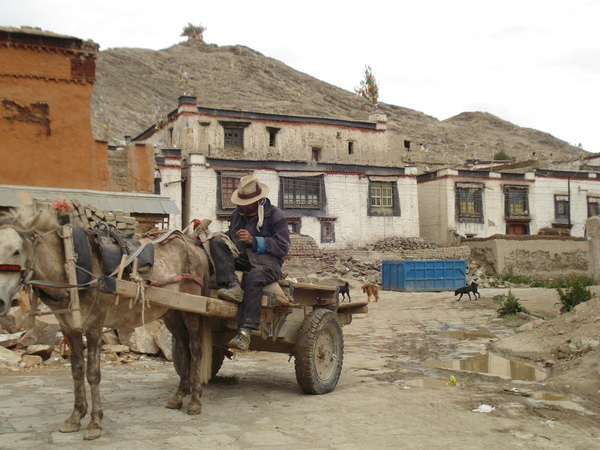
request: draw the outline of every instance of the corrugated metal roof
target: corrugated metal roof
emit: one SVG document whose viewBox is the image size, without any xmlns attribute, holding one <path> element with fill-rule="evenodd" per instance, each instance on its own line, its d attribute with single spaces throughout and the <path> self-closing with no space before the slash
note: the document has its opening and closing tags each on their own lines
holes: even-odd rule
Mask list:
<svg viewBox="0 0 600 450">
<path fill-rule="evenodd" d="M 121 210 L 131 213 L 160 214 L 180 214 L 178 207 L 169 197 L 151 194 L 112 192 L 39 187 L 0 185 L 0 207 L 16 207 L 32 203 L 34 199 L 69 200 L 77 200 L 85 205 L 92 204 L 101 209 L 108 211 Z"/>
</svg>

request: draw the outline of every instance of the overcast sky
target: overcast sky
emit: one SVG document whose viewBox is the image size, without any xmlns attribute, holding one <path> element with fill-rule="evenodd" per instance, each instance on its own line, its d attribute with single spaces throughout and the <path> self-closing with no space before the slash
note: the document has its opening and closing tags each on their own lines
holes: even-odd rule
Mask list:
<svg viewBox="0 0 600 450">
<path fill-rule="evenodd" d="M 199 0 L 160 1 L 117 0 L 0 0 L 0 26 L 32 26 L 62 34 L 93 40 L 104 50 L 115 47 L 166 48 L 186 39 L 179 35 L 188 22 L 206 27 L 204 41 L 220 45 L 244 45 L 319 79 L 350 91 L 363 79 L 364 66 L 371 65 L 379 85 L 380 101 L 417 110 L 442 120 L 466 111 L 485 111 L 520 126 L 538 129 L 591 152 L 600 151 L 600 0 L 390 0 L 370 1 L 306 0 L 302 1 L 248 0 L 209 1 Z"/>
</svg>

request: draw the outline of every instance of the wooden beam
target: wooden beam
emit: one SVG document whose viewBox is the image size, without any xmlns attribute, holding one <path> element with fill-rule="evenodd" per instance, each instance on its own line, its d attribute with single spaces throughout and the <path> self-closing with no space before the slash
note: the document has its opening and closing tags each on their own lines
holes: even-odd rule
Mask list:
<svg viewBox="0 0 600 450">
<path fill-rule="evenodd" d="M 206 316 L 224 318 L 237 318 L 238 305 L 231 302 L 198 295 L 190 294 L 173 290 L 157 287 L 146 287 L 145 292 L 147 297 L 150 302 L 168 308 L 195 313 L 201 314 Z M 133 282 L 121 280 L 116 280 L 116 287 L 113 291 L 104 291 L 109 294 L 118 295 L 124 298 L 135 298 L 137 293 L 137 284 Z"/>
</svg>

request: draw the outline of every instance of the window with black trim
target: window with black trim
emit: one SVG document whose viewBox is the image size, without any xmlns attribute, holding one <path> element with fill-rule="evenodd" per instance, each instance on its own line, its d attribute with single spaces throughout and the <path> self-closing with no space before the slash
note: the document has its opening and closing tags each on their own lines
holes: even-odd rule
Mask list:
<svg viewBox="0 0 600 450">
<path fill-rule="evenodd" d="M 244 149 L 244 128 L 250 125 L 250 122 L 219 121 L 224 131 L 224 148 L 228 150 L 236 150 L 240 151 Z"/>
<path fill-rule="evenodd" d="M 349 155 L 353 155 L 354 153 L 354 141 L 348 141 L 348 153 Z"/>
<path fill-rule="evenodd" d="M 600 197 L 588 197 L 587 200 L 587 208 L 588 218 L 593 216 L 600 215 Z"/>
<path fill-rule="evenodd" d="M 281 177 L 283 208 L 288 209 L 322 209 L 324 187 L 323 186 L 323 177 Z"/>
<path fill-rule="evenodd" d="M 455 188 L 456 190 L 456 208 L 458 221 L 462 222 L 483 223 L 484 216 L 483 211 L 483 191 L 484 185 L 480 183 L 457 183 Z"/>
<path fill-rule="evenodd" d="M 529 218 L 528 193 L 528 186 L 504 186 L 505 208 L 505 216 L 508 218 Z"/>
<path fill-rule="evenodd" d="M 555 213 L 555 221 L 558 223 L 568 223 L 569 219 L 569 200 L 568 196 L 564 195 L 554 195 Z"/>
<path fill-rule="evenodd" d="M 400 216 L 400 204 L 397 189 L 397 183 L 394 181 L 389 181 L 369 180 L 368 216 Z"/>
<path fill-rule="evenodd" d="M 301 225 L 301 221 L 299 217 L 287 217 L 288 227 L 289 232 L 292 233 L 300 233 Z"/>
<path fill-rule="evenodd" d="M 393 198 L 392 194 L 393 190 L 393 183 L 389 182 L 370 182 L 370 195 L 371 207 L 378 208 L 393 208 Z"/>
<path fill-rule="evenodd" d="M 233 209 L 237 206 L 231 202 L 231 195 L 238 187 L 240 178 L 251 174 L 247 172 L 223 171 L 219 173 L 219 197 L 221 209 Z"/>
<path fill-rule="evenodd" d="M 335 234 L 334 219 L 319 219 L 321 223 L 321 243 L 331 243 L 335 242 Z"/>
<path fill-rule="evenodd" d="M 269 147 L 276 147 L 277 145 L 277 135 L 280 130 L 280 128 L 272 127 L 267 127 L 267 130 L 269 134 Z"/>
<path fill-rule="evenodd" d="M 234 149 L 243 149 L 243 128 L 224 128 L 224 144 L 225 148 Z"/>
<path fill-rule="evenodd" d="M 311 159 L 314 161 L 319 161 L 321 158 L 321 148 L 319 147 L 312 147 L 311 152 Z"/>
</svg>

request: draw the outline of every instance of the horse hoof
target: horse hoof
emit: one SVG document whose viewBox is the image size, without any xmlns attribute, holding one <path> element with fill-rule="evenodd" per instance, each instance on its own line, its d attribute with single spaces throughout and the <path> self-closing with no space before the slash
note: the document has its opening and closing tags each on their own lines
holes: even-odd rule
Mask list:
<svg viewBox="0 0 600 450">
<path fill-rule="evenodd" d="M 100 437 L 102 433 L 102 428 L 95 428 L 91 429 L 86 429 L 83 440 L 92 440 L 96 439 Z"/>
<path fill-rule="evenodd" d="M 59 431 L 63 433 L 67 433 L 78 432 L 80 429 L 80 423 L 74 423 L 66 421 L 60 426 Z"/>
<path fill-rule="evenodd" d="M 167 402 L 166 407 L 166 408 L 171 409 L 175 409 L 179 410 L 182 409 L 183 403 L 182 401 L 175 401 L 171 400 Z"/>
<path fill-rule="evenodd" d="M 187 414 L 190 415 L 197 415 L 201 413 L 202 407 L 201 403 L 193 403 L 195 404 L 189 403 L 191 404 L 188 404 Z"/>
</svg>

